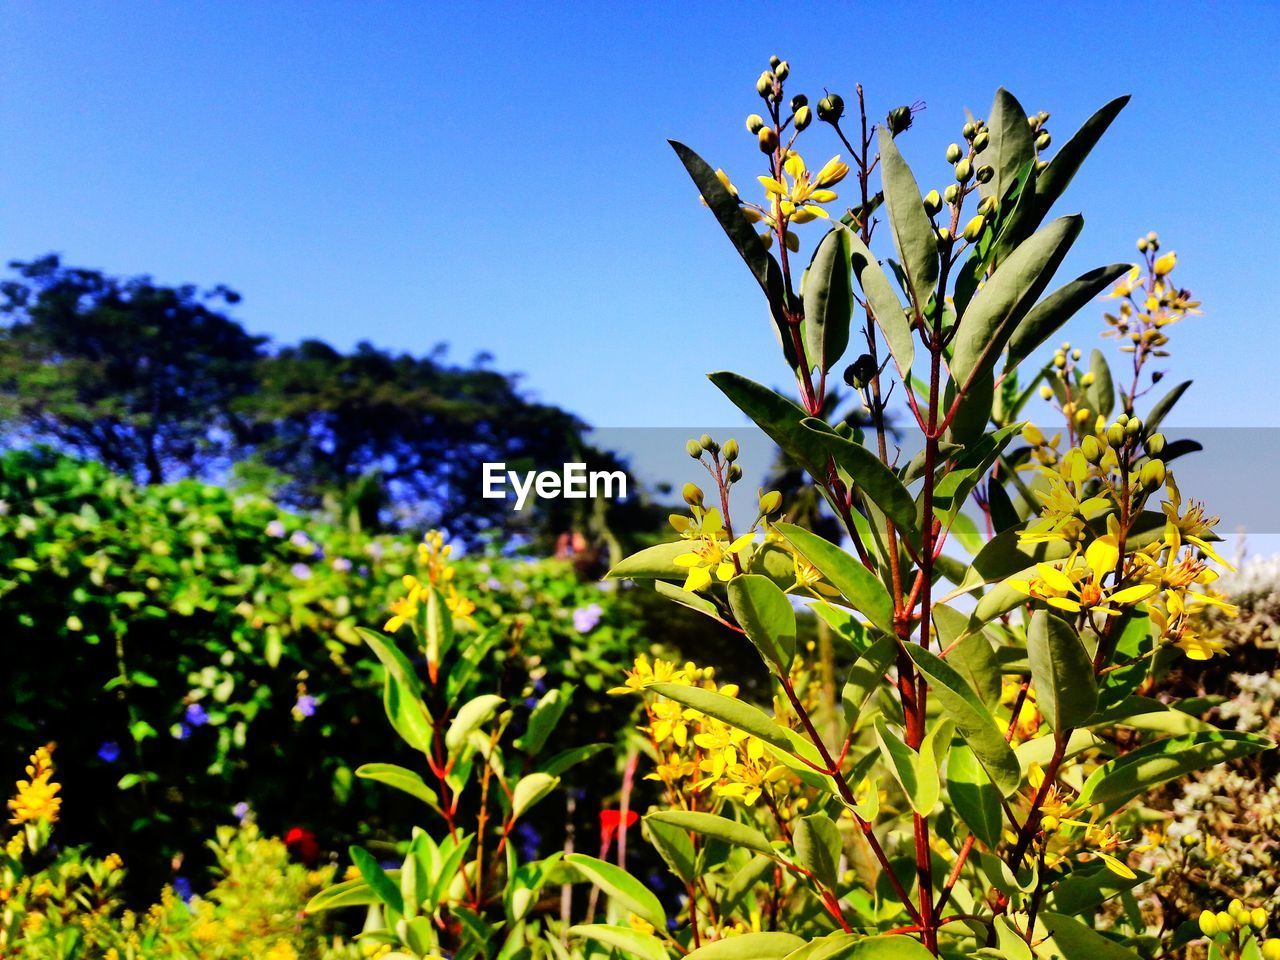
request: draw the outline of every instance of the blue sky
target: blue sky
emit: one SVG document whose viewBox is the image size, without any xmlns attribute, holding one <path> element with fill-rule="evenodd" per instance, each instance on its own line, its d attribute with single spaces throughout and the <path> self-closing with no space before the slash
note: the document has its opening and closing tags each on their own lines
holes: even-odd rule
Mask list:
<svg viewBox="0 0 1280 960">
<path fill-rule="evenodd" d="M 701 374 L 724 366 L 779 385 L 786 377 L 753 284 L 689 186 L 664 139 L 683 139 L 746 186 L 759 160 L 742 120 L 758 107 L 753 81 L 772 52 L 791 60 L 791 92 L 866 88 L 877 113 L 920 98 L 929 105 L 901 145 L 924 185 L 944 185 L 944 146 L 957 136 L 966 106 L 983 115 L 998 84 L 1009 86 L 1030 110 L 1047 109 L 1059 145 L 1095 107 L 1123 91 L 1135 97 L 1058 208 L 1086 212 L 1086 229 L 1063 273 L 1132 257 L 1134 238 L 1154 227 L 1181 256 L 1180 278 L 1205 299 L 1205 315 L 1175 333 L 1175 371 L 1198 380 L 1180 409 L 1183 425 L 1280 425 L 1273 370 L 1280 347 L 1273 293 L 1280 169 L 1280 6 L 1268 3 L 925 4 L 570 3 L 118 3 L 82 1 L 9 4 L 0 36 L 0 101 L 7 143 L 0 155 L 0 254 L 9 260 L 59 250 L 71 263 L 176 282 L 227 283 L 246 295 L 237 317 L 284 342 L 311 335 L 345 346 L 361 338 L 415 352 L 447 340 L 459 360 L 488 349 L 501 369 L 522 371 L 532 391 L 603 426 L 734 426 L 742 421 Z M 1074 341 L 1093 346 L 1099 329 L 1096 310 L 1069 329 Z M 807 151 L 819 161 L 837 149 L 817 123 Z"/>
</svg>

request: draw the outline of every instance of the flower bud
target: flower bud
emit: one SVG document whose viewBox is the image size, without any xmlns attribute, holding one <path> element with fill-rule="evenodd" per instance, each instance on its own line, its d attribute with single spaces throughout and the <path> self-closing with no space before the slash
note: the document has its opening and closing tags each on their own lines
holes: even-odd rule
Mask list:
<svg viewBox="0 0 1280 960">
<path fill-rule="evenodd" d="M 1124 443 L 1125 437 L 1125 431 L 1123 426 L 1118 423 L 1113 423 L 1106 429 L 1106 438 L 1109 444 L 1114 447 L 1119 447 Z"/>
<path fill-rule="evenodd" d="M 741 467 L 736 464 L 730 464 L 727 473 L 727 478 L 729 483 L 734 483 L 740 480 L 743 474 Z"/>
<path fill-rule="evenodd" d="M 1163 434 L 1157 433 L 1147 439 L 1145 445 L 1146 452 L 1153 458 L 1158 458 L 1163 453 L 1166 446 L 1166 439 Z"/>
<path fill-rule="evenodd" d="M 973 142 L 974 149 L 978 152 L 982 152 L 989 144 L 989 132 L 986 130 L 982 130 L 974 137 Z"/>
<path fill-rule="evenodd" d="M 801 131 L 807 128 L 810 124 L 812 120 L 812 114 L 809 106 L 802 106 L 794 113 L 794 123 L 797 131 Z"/>
<path fill-rule="evenodd" d="M 838 94 L 829 93 L 817 103 L 817 113 L 819 120 L 834 124 L 840 120 L 844 111 L 844 102 Z"/>
<path fill-rule="evenodd" d="M 739 445 L 736 439 L 730 438 L 723 446 L 723 455 L 727 461 L 732 462 L 738 458 L 740 450 Z"/>
<path fill-rule="evenodd" d="M 1042 399 L 1047 400 L 1051 399 L 1053 395 L 1052 389 L 1047 385 L 1042 385 L 1040 388 L 1039 393 Z"/>
<path fill-rule="evenodd" d="M 765 126 L 758 131 L 758 141 L 761 152 L 767 154 L 771 154 L 778 148 L 779 142 L 777 132 L 771 127 Z"/>
<path fill-rule="evenodd" d="M 966 122 L 962 128 L 962 135 L 967 140 L 972 140 L 977 130 L 976 126 L 971 120 L 970 122 Z"/>
<path fill-rule="evenodd" d="M 1081 385 L 1084 387 L 1089 387 L 1095 382 L 1095 374 L 1091 371 L 1085 373 L 1081 378 Z"/>
<path fill-rule="evenodd" d="M 1045 150 L 1050 146 L 1051 140 L 1051 136 L 1047 131 L 1039 134 L 1035 142 L 1035 148 L 1039 151 Z"/>
<path fill-rule="evenodd" d="M 796 94 L 791 99 L 790 104 L 790 108 L 793 113 L 799 110 L 799 108 L 807 105 L 808 101 L 807 96 L 803 94 Z"/>
<path fill-rule="evenodd" d="M 1045 160 L 1037 160 L 1035 164 L 1035 169 L 1038 174 L 1044 172 L 1049 166 L 1049 161 Z"/>
<path fill-rule="evenodd" d="M 955 143 L 951 143 L 946 150 L 946 158 L 949 163 L 957 163 L 963 155 L 961 147 Z"/>
<path fill-rule="evenodd" d="M 699 460 L 703 452 L 702 448 L 698 441 L 692 439 L 687 441 L 685 449 L 690 457 Z"/>
<path fill-rule="evenodd" d="M 789 74 L 789 62 L 784 60 L 774 66 L 774 71 L 778 81 L 785 81 Z"/>
<path fill-rule="evenodd" d="M 998 210 L 998 200 L 993 196 L 987 196 L 981 200 L 978 206 L 977 211 L 985 216 L 990 217 Z"/>
<path fill-rule="evenodd" d="M 862 354 L 844 371 L 844 380 L 851 387 L 857 390 L 862 390 L 868 385 L 875 375 L 876 370 L 874 362 L 869 354 Z"/>
<path fill-rule="evenodd" d="M 781 62 L 782 62 L 780 56 L 774 55 L 769 58 L 769 62 L 771 69 L 776 69 Z"/>
<path fill-rule="evenodd" d="M 1101 460 L 1103 453 L 1103 449 L 1101 444 L 1095 436 L 1090 435 L 1085 437 L 1081 443 L 1081 451 L 1087 462 L 1092 464 L 1096 464 Z"/>
<path fill-rule="evenodd" d="M 1139 481 L 1146 490 L 1155 490 L 1165 482 L 1166 470 L 1164 463 L 1159 460 L 1147 460 L 1140 469 Z"/>
<path fill-rule="evenodd" d="M 1053 358 L 1053 365 L 1060 370 L 1066 366 L 1066 358 L 1065 354 L 1061 352 L 1056 352 Z"/>
<path fill-rule="evenodd" d="M 758 135 L 760 131 L 766 125 L 763 117 L 758 114 L 751 114 L 746 119 L 746 127 L 751 134 Z"/>
<path fill-rule="evenodd" d="M 957 182 L 962 183 L 966 182 L 970 178 L 972 171 L 972 167 L 968 158 L 962 158 L 955 166 L 954 174 Z"/>
<path fill-rule="evenodd" d="M 1263 943 L 1261 949 L 1261 954 L 1264 960 L 1280 960 L 1280 939 L 1270 939 Z"/>
<path fill-rule="evenodd" d="M 978 215 L 970 219 L 964 228 L 963 235 L 966 241 L 972 243 L 977 241 L 981 234 L 985 225 L 985 217 Z"/>
<path fill-rule="evenodd" d="M 1051 815 L 1044 815 L 1041 820 L 1041 828 L 1047 833 L 1051 833 L 1057 830 L 1060 823 L 1059 819 L 1055 816 Z"/>
<path fill-rule="evenodd" d="M 1146 238 L 1150 247 L 1154 250 L 1159 250 L 1159 240 L 1158 235 L 1154 230 L 1148 233 Z"/>
<path fill-rule="evenodd" d="M 1231 916 L 1239 922 L 1248 922 L 1246 921 L 1240 921 L 1240 917 L 1241 913 L 1247 913 L 1243 902 L 1238 898 L 1233 898 L 1229 903 L 1227 909 Z"/>
<path fill-rule="evenodd" d="M 1216 914 L 1217 924 L 1220 932 L 1229 933 L 1233 931 L 1236 927 L 1235 919 L 1226 911 L 1221 911 Z"/>
<path fill-rule="evenodd" d="M 1137 244 L 1137 248 L 1140 252 L 1145 253 L 1148 248 L 1148 242 L 1145 237 L 1143 237 L 1138 239 Z"/>
<path fill-rule="evenodd" d="M 712 438 L 709 434 L 703 433 L 699 439 L 699 443 L 703 450 L 714 454 L 719 451 L 719 446 Z"/>
<path fill-rule="evenodd" d="M 994 170 L 992 166 L 988 165 L 983 165 L 978 168 L 975 175 L 978 182 L 984 184 L 989 182 L 994 177 Z"/>
<path fill-rule="evenodd" d="M 1219 926 L 1217 920 L 1217 915 L 1212 911 L 1207 909 L 1202 911 L 1199 917 L 1199 928 L 1204 935 L 1211 938 L 1215 936 L 1219 931 Z"/>
<path fill-rule="evenodd" d="M 923 199 L 924 206 L 927 213 L 931 216 L 935 215 L 940 211 L 942 204 L 942 199 L 937 190 L 930 190 Z"/>
<path fill-rule="evenodd" d="M 1041 430 L 1033 424 L 1027 423 L 1022 429 L 1021 434 L 1024 440 L 1033 446 L 1042 446 L 1045 442 L 1045 438 Z"/>
<path fill-rule="evenodd" d="M 704 499 L 704 495 L 702 490 L 697 485 L 690 482 L 684 485 L 682 491 L 682 495 L 686 503 L 691 506 L 702 506 Z"/>
<path fill-rule="evenodd" d="M 771 94 L 774 83 L 774 74 L 769 71 L 762 72 L 757 81 L 756 87 L 758 94 L 762 97 L 767 97 Z"/>
<path fill-rule="evenodd" d="M 1126 435 L 1130 437 L 1136 437 L 1142 432 L 1142 423 L 1140 419 L 1133 417 L 1127 421 L 1124 427 Z"/>
<path fill-rule="evenodd" d="M 957 185 L 953 184 L 946 187 L 943 194 L 944 200 L 949 204 L 953 204 L 957 198 L 959 189 Z"/>
<path fill-rule="evenodd" d="M 778 491 L 774 490 L 761 495 L 759 501 L 759 508 L 761 516 L 766 516 L 774 514 L 781 508 L 782 502 L 782 494 Z"/>
<path fill-rule="evenodd" d="M 944 226 L 938 229 L 937 236 L 939 243 L 944 244 L 949 243 L 952 237 L 950 229 Z"/>
<path fill-rule="evenodd" d="M 1262 930 L 1266 925 L 1268 920 L 1268 916 L 1265 909 L 1261 907 L 1254 907 L 1250 913 L 1250 923 L 1255 929 Z M 1276 944 L 1280 947 L 1280 941 Z"/>
<path fill-rule="evenodd" d="M 887 126 L 891 133 L 895 137 L 909 129 L 912 124 L 913 116 L 910 106 L 900 106 L 890 111 L 887 117 Z"/>
</svg>

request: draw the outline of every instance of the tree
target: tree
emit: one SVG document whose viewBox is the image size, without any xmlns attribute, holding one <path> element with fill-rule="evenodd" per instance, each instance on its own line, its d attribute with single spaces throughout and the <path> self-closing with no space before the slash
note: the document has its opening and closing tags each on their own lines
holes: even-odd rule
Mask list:
<svg viewBox="0 0 1280 960">
<path fill-rule="evenodd" d="M 155 284 L 150 277 L 114 278 L 95 270 L 65 267 L 55 254 L 11 265 L 21 278 L 0 283 L 0 313 L 8 322 L 0 333 L 0 428 L 7 441 L 50 443 L 149 482 L 201 474 L 235 456 L 237 447 L 247 438 L 243 427 L 230 412 L 233 400 L 250 392 L 266 338 L 251 335 L 217 308 L 236 305 L 240 296 L 222 285 L 202 292 L 192 285 L 172 287 Z"/>
</svg>

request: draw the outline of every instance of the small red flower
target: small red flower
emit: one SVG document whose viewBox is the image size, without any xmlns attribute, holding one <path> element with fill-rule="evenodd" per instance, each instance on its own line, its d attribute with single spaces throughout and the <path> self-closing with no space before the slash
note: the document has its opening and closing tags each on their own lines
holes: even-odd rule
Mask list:
<svg viewBox="0 0 1280 960">
<path fill-rule="evenodd" d="M 600 818 L 602 846 L 607 849 L 610 845 L 619 829 L 624 829 L 632 826 L 638 821 L 638 813 L 629 809 L 624 817 L 621 810 L 603 809 L 600 813 Z"/>
<path fill-rule="evenodd" d="M 284 839 L 285 846 L 294 857 L 308 867 L 313 867 L 319 862 L 320 848 L 316 835 L 310 830 L 296 826 L 289 829 L 286 833 Z"/>
</svg>

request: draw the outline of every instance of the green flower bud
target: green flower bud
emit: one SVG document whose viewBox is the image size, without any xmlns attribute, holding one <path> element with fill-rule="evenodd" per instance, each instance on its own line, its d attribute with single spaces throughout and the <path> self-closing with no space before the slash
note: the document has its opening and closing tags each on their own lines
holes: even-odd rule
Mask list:
<svg viewBox="0 0 1280 960">
<path fill-rule="evenodd" d="M 691 458 L 700 459 L 703 452 L 703 450 L 699 442 L 692 439 L 686 442 L 686 451 Z"/>
<path fill-rule="evenodd" d="M 732 462 L 738 458 L 740 451 L 739 445 L 736 439 L 730 438 L 723 446 L 723 455 L 727 461 Z"/>
<path fill-rule="evenodd" d="M 1081 351 L 1078 349 L 1074 349 L 1071 353 L 1072 361 L 1079 361 L 1081 357 Z"/>
<path fill-rule="evenodd" d="M 931 217 L 940 211 L 942 204 L 942 199 L 937 190 L 930 190 L 923 199 L 924 206 L 927 212 Z"/>
<path fill-rule="evenodd" d="M 946 158 L 949 163 L 955 163 L 959 161 L 963 155 L 961 147 L 955 143 L 951 143 L 946 150 Z"/>
<path fill-rule="evenodd" d="M 781 62 L 781 58 L 776 55 L 772 55 L 769 59 L 771 69 L 776 69 L 782 61 Z"/>
<path fill-rule="evenodd" d="M 1146 440 L 1145 447 L 1147 453 L 1154 458 L 1158 458 L 1163 452 L 1166 446 L 1166 437 L 1162 434 L 1158 433 L 1153 435 Z"/>
<path fill-rule="evenodd" d="M 984 184 L 989 182 L 994 177 L 994 170 L 992 166 L 988 165 L 983 165 L 978 168 L 975 175 L 978 182 Z"/>
<path fill-rule="evenodd" d="M 1095 436 L 1090 435 L 1085 437 L 1081 443 L 1081 450 L 1085 458 L 1089 463 L 1094 464 L 1098 463 L 1101 459 L 1103 454 L 1103 448 L 1101 444 Z"/>
<path fill-rule="evenodd" d="M 949 243 L 952 237 L 950 229 L 944 226 L 938 229 L 937 234 L 937 239 L 940 244 L 944 244 Z"/>
<path fill-rule="evenodd" d="M 1042 385 L 1039 390 L 1040 397 L 1047 401 L 1053 397 L 1053 390 L 1047 385 Z"/>
<path fill-rule="evenodd" d="M 763 117 L 758 114 L 751 114 L 746 119 L 746 127 L 751 134 L 757 135 L 765 125 Z"/>
<path fill-rule="evenodd" d="M 704 451 L 713 453 L 718 452 L 719 446 L 708 433 L 703 433 L 699 439 L 699 443 Z"/>
<path fill-rule="evenodd" d="M 790 106 L 792 113 L 796 112 L 799 108 L 807 105 L 808 101 L 807 96 L 803 94 L 797 94 L 790 100 Z"/>
<path fill-rule="evenodd" d="M 1051 136 L 1047 131 L 1040 134 L 1035 141 L 1035 147 L 1038 151 L 1042 151 L 1048 148 L 1051 142 Z"/>
<path fill-rule="evenodd" d="M 1243 913 L 1247 915 L 1249 911 L 1246 911 L 1244 903 L 1238 898 L 1233 898 L 1229 903 L 1227 909 L 1231 916 L 1239 922 L 1244 923 L 1248 921 L 1241 921 L 1240 916 Z"/>
<path fill-rule="evenodd" d="M 743 474 L 741 467 L 736 464 L 730 464 L 727 473 L 727 478 L 729 483 L 734 483 L 740 480 Z"/>
<path fill-rule="evenodd" d="M 1124 427 L 1118 423 L 1114 423 L 1106 429 L 1106 438 L 1109 444 L 1114 447 L 1120 447 L 1124 442 L 1125 436 Z"/>
<path fill-rule="evenodd" d="M 980 215 L 977 215 L 970 219 L 964 228 L 963 235 L 966 240 L 971 243 L 975 242 L 980 236 L 985 225 L 985 218 Z"/>
<path fill-rule="evenodd" d="M 1089 387 L 1094 383 L 1095 379 L 1093 372 L 1086 372 L 1081 378 L 1081 385 L 1084 387 Z"/>
<path fill-rule="evenodd" d="M 778 136 L 775 130 L 771 127 L 765 126 L 758 131 L 758 141 L 761 152 L 767 154 L 771 154 L 778 148 L 779 142 Z"/>
<path fill-rule="evenodd" d="M 817 113 L 819 120 L 834 124 L 840 120 L 844 111 L 844 102 L 838 94 L 829 93 L 817 103 Z"/>
<path fill-rule="evenodd" d="M 695 484 L 691 483 L 687 483 L 683 486 L 682 495 L 686 503 L 691 506 L 702 506 L 704 499 L 703 491 Z"/>
<path fill-rule="evenodd" d="M 764 71 L 759 77 L 757 81 L 756 87 L 758 94 L 762 97 L 768 97 L 772 92 L 775 76 L 769 71 Z"/>
<path fill-rule="evenodd" d="M 1148 248 L 1148 243 L 1145 237 L 1138 239 L 1137 244 L 1137 248 L 1140 252 L 1145 253 Z"/>
<path fill-rule="evenodd" d="M 979 213 L 989 217 L 993 215 L 998 209 L 998 200 L 993 196 L 989 196 L 982 199 L 977 209 Z"/>
<path fill-rule="evenodd" d="M 1146 239 L 1153 250 L 1158 250 L 1160 245 L 1158 235 L 1155 231 L 1151 231 L 1147 235 Z"/>
<path fill-rule="evenodd" d="M 967 140 L 972 140 L 977 130 L 976 125 L 972 122 L 966 122 L 962 129 L 962 135 Z"/>
<path fill-rule="evenodd" d="M 782 502 L 782 494 L 778 491 L 774 490 L 761 495 L 759 501 L 759 510 L 761 516 L 768 516 L 774 514 L 781 508 Z"/>
<path fill-rule="evenodd" d="M 774 66 L 774 71 L 778 81 L 785 81 L 789 75 L 789 62 L 784 60 Z"/>
<path fill-rule="evenodd" d="M 1066 366 L 1066 355 L 1060 352 L 1056 352 L 1053 358 L 1053 365 L 1060 370 Z"/>
<path fill-rule="evenodd" d="M 1041 173 L 1049 167 L 1049 161 L 1045 160 L 1037 160 L 1035 164 L 1036 173 Z"/>
<path fill-rule="evenodd" d="M 794 121 L 795 127 L 799 132 L 805 129 L 810 125 L 812 118 L 812 114 L 809 106 L 802 106 L 794 113 Z"/>
<path fill-rule="evenodd" d="M 954 172 L 957 182 L 962 183 L 966 182 L 970 178 L 972 171 L 971 163 L 967 158 L 963 158 L 956 164 Z"/>
<path fill-rule="evenodd" d="M 1142 430 L 1142 423 L 1140 419 L 1134 417 L 1129 419 L 1124 428 L 1127 436 L 1132 437 L 1138 436 Z"/>
<path fill-rule="evenodd" d="M 1216 914 L 1212 911 L 1208 910 L 1203 910 L 1199 917 L 1199 926 L 1202 933 L 1206 936 L 1212 938 L 1219 932 L 1219 927 Z"/>
<path fill-rule="evenodd" d="M 1139 481 L 1146 490 L 1155 490 L 1165 482 L 1166 470 L 1164 463 L 1159 460 L 1147 460 L 1140 469 Z"/>
<path fill-rule="evenodd" d="M 957 185 L 953 184 L 946 187 L 943 194 L 944 200 L 949 204 L 954 204 L 954 203 L 958 196 L 959 189 Z"/>
<path fill-rule="evenodd" d="M 988 131 L 982 130 L 974 137 L 973 142 L 974 149 L 978 152 L 982 152 L 988 146 L 990 138 Z"/>
<path fill-rule="evenodd" d="M 891 133 L 895 137 L 909 129 L 913 120 L 913 115 L 910 106 L 900 106 L 890 111 L 887 117 L 887 126 Z"/>
</svg>

